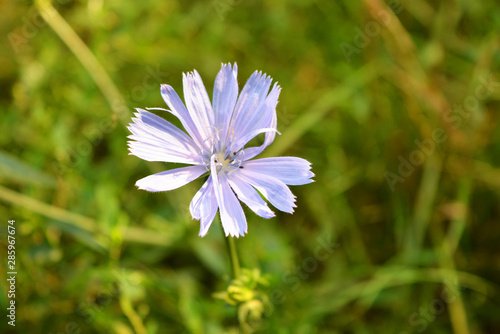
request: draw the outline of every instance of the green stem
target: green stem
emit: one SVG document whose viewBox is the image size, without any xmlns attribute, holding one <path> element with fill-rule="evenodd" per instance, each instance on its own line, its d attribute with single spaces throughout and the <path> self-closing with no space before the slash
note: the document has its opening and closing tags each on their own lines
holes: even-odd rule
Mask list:
<svg viewBox="0 0 500 334">
<path fill-rule="evenodd" d="M 240 275 L 240 268 L 238 256 L 234 239 L 233 237 L 227 236 L 229 237 L 225 237 L 227 244 L 229 255 L 231 261 L 231 265 L 233 273 L 234 278 L 238 278 Z"/>
</svg>

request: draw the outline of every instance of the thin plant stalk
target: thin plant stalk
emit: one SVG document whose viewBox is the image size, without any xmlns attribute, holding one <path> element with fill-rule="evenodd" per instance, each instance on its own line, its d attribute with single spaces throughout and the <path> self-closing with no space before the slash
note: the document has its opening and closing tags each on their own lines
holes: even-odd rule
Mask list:
<svg viewBox="0 0 500 334">
<path fill-rule="evenodd" d="M 227 236 L 229 237 L 225 237 L 227 245 L 227 247 L 230 259 L 232 270 L 234 278 L 238 278 L 240 275 L 240 268 L 238 256 L 234 239 L 233 237 Z"/>
</svg>

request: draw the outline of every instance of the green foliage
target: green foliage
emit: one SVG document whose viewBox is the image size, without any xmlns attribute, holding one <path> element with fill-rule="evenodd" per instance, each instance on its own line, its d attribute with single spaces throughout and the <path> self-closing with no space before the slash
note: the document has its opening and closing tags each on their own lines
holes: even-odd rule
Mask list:
<svg viewBox="0 0 500 334">
<path fill-rule="evenodd" d="M 103 1 L 41 0 L 4 3 L 0 30 L 5 38 L 0 54 L 0 124 L 0 260 L 7 264 L 7 220 L 16 220 L 16 328 L 9 326 L 4 314 L 0 323 L 1 333 L 239 333 L 243 332 L 270 333 L 499 333 L 500 286 L 498 237 L 500 233 L 500 133 L 498 115 L 500 103 L 500 5 L 493 0 L 433 1 L 256 1 L 228 0 L 200 1 Z M 148 193 L 133 186 L 137 179 L 175 166 L 145 162 L 127 153 L 127 125 L 135 107 L 166 107 L 160 95 L 160 83 L 167 83 L 182 92 L 182 72 L 198 69 L 209 92 L 222 61 L 238 63 L 240 89 L 254 70 L 262 70 L 280 83 L 282 90 L 277 110 L 279 135 L 263 156 L 296 155 L 312 161 L 316 183 L 292 188 L 299 204 L 293 215 L 281 213 L 267 221 L 247 211 L 248 235 L 236 241 L 245 279 L 229 282 L 230 262 L 217 218 L 206 237 L 198 238 L 199 223 L 191 219 L 188 207 L 202 180 L 167 193 Z M 0 309 L 8 308 L 8 283 L 1 274 Z M 213 296 L 223 290 L 226 302 Z M 269 286 L 257 284 L 263 274 Z M 177 124 L 171 115 L 157 112 Z"/>
</svg>

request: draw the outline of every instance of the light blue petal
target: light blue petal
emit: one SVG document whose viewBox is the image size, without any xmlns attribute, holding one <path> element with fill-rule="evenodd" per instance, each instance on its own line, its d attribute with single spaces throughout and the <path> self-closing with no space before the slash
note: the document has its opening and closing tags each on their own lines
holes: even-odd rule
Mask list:
<svg viewBox="0 0 500 334">
<path fill-rule="evenodd" d="M 200 220 L 200 237 L 205 236 L 214 219 L 218 209 L 217 201 L 215 195 L 211 176 L 210 175 L 205 183 L 196 194 L 193 198 L 190 204 L 190 211 L 193 218 Z"/>
<path fill-rule="evenodd" d="M 215 118 L 215 128 L 221 142 L 221 147 L 223 147 L 225 143 L 227 133 L 238 95 L 237 70 L 236 63 L 232 69 L 230 64 L 223 64 L 221 69 L 218 74 L 215 81 L 213 96 L 213 106 Z"/>
<path fill-rule="evenodd" d="M 315 182 L 311 179 L 315 175 L 310 171 L 311 165 L 307 160 L 296 157 L 276 157 L 274 158 L 263 158 L 244 162 L 242 166 L 247 170 L 267 175 L 278 179 L 288 185 L 301 185 Z"/>
<path fill-rule="evenodd" d="M 260 112 L 267 96 L 271 85 L 272 79 L 266 75 L 256 71 L 251 76 L 246 83 L 241 92 L 238 99 L 231 122 L 230 131 L 238 138 L 243 136 L 250 130 L 245 130 L 246 126 L 250 126 L 249 122 L 253 119 L 259 119 L 261 115 Z M 260 114 L 256 115 L 257 111 Z"/>
<path fill-rule="evenodd" d="M 199 149 L 193 140 L 182 131 L 167 121 L 160 117 L 147 111 L 138 108 L 138 113 L 135 114 L 136 118 L 132 118 L 133 122 L 129 124 L 128 128 L 133 134 L 127 137 L 135 141 L 128 141 L 130 153 L 148 161 L 155 161 L 172 162 L 194 164 L 203 164 L 202 159 L 199 154 Z"/>
<path fill-rule="evenodd" d="M 266 101 L 266 106 L 267 110 L 271 112 L 271 119 L 269 127 L 275 129 L 277 128 L 277 119 L 276 108 L 277 100 L 280 90 L 276 83 L 270 95 Z M 277 131 L 270 131 L 266 132 L 265 139 L 264 143 L 258 147 L 252 147 L 244 150 L 245 159 L 251 159 L 259 154 L 268 146 L 274 141 Z"/>
<path fill-rule="evenodd" d="M 190 204 L 189 208 L 193 219 L 199 220 L 211 210 L 207 210 L 210 206 L 210 201 L 208 201 L 210 198 L 210 193 L 213 193 L 213 188 L 212 179 L 210 175 L 207 180 L 194 196 Z M 214 196 L 215 198 L 215 193 Z"/>
<path fill-rule="evenodd" d="M 231 189 L 226 178 L 225 174 L 218 175 L 217 168 L 214 159 L 215 156 L 211 156 L 211 174 L 214 187 L 214 191 L 220 211 L 221 222 L 226 236 L 230 235 L 238 237 L 243 236 L 247 231 L 247 222 L 241 205 Z"/>
<path fill-rule="evenodd" d="M 276 107 L 281 88 L 275 83 L 271 91 L 268 96 L 264 95 L 260 95 L 261 100 L 256 109 L 249 108 L 241 111 L 239 115 L 239 119 L 235 122 L 233 131 L 235 138 L 232 142 L 237 141 L 241 142 L 244 137 L 248 137 L 249 134 L 264 128 L 271 128 L 276 129 L 277 125 Z M 251 150 L 247 153 L 251 153 L 252 158 L 264 150 L 264 148 L 271 144 L 275 137 L 275 132 L 270 132 L 266 134 L 265 143 L 257 149 Z M 240 148 L 247 143 L 244 143 Z"/>
<path fill-rule="evenodd" d="M 193 139 L 199 147 L 207 148 L 205 141 L 205 139 L 199 131 L 197 126 L 194 122 L 190 114 L 178 95 L 172 87 L 163 83 L 161 86 L 161 93 L 164 100 L 171 110 L 167 110 L 178 118 L 188 133 Z"/>
<path fill-rule="evenodd" d="M 273 141 L 276 136 L 276 132 L 272 131 L 268 131 L 270 132 L 266 132 L 266 136 L 264 142 L 261 146 L 257 147 L 252 147 L 248 149 L 245 149 L 244 152 L 246 159 L 251 159 L 263 152 L 265 148 L 272 144 Z M 272 112 L 271 117 L 272 115 L 271 121 L 270 128 L 275 129 L 278 127 L 278 118 L 276 114 L 276 104 L 273 105 L 275 106 L 271 108 Z M 269 102 L 273 101 L 272 99 L 267 102 Z M 277 93 L 279 94 L 279 90 Z M 277 104 L 277 99 L 276 102 Z"/>
<path fill-rule="evenodd" d="M 254 131 L 257 129 L 270 127 L 272 122 L 273 117 L 276 113 L 276 108 L 278 101 L 279 96 L 281 89 L 279 85 L 275 83 L 272 90 L 269 94 L 262 102 L 256 110 L 248 110 L 246 114 L 247 115 L 246 120 L 241 126 L 239 130 L 241 136 L 242 135 Z"/>
<path fill-rule="evenodd" d="M 277 132 L 273 131 L 270 131 L 266 132 L 264 143 L 260 146 L 259 147 L 255 147 L 245 148 L 242 152 L 242 156 L 243 156 L 245 160 L 247 160 L 251 159 L 259 154 L 268 146 L 274 141 Z M 277 117 L 275 111 L 273 114 L 273 119 L 272 119 L 270 128 L 276 129 L 277 127 Z"/>
<path fill-rule="evenodd" d="M 128 144 L 130 153 L 128 154 L 134 155 L 144 160 L 149 161 L 154 161 L 169 162 L 190 164 L 197 165 L 202 165 L 203 163 L 199 155 L 188 155 L 187 152 L 180 152 L 168 149 L 167 147 L 159 146 L 137 141 L 129 141 Z"/>
<path fill-rule="evenodd" d="M 246 117 L 247 110 L 257 110 L 259 106 L 263 103 L 268 93 L 272 80 L 268 75 L 255 71 L 250 77 L 243 88 L 240 94 L 235 108 L 234 121 L 238 124 L 237 127 L 245 125 L 242 118 Z"/>
<path fill-rule="evenodd" d="M 214 112 L 204 85 L 200 76 L 195 69 L 192 73 L 183 74 L 183 89 L 186 106 L 189 111 L 190 115 L 198 130 L 204 140 L 211 140 L 215 131 L 214 124 Z"/>
<path fill-rule="evenodd" d="M 237 195 L 239 200 L 246 204 L 250 209 L 258 215 L 264 218 L 270 218 L 275 216 L 274 212 L 270 210 L 266 202 L 262 198 L 259 194 L 251 185 L 244 181 L 239 178 L 237 173 L 233 173 L 228 176 L 228 180 L 231 187 Z"/>
<path fill-rule="evenodd" d="M 231 235 L 236 237 L 243 236 L 248 232 L 247 223 L 245 215 L 242 207 L 226 180 L 223 184 L 223 189 L 224 210 L 221 210 L 221 221 L 227 237 L 229 229 L 225 227 L 229 226 L 234 231 Z"/>
<path fill-rule="evenodd" d="M 166 171 L 151 175 L 137 181 L 136 185 L 141 189 L 153 192 L 166 191 L 172 190 L 180 187 L 194 180 L 207 172 L 205 166 L 190 166 Z"/>
<path fill-rule="evenodd" d="M 274 206 L 281 211 L 289 213 L 293 213 L 293 208 L 296 207 L 295 202 L 295 197 L 285 183 L 276 178 L 253 171 L 248 170 L 246 168 L 236 170 L 240 179 L 250 184 L 255 188 Z"/>
<path fill-rule="evenodd" d="M 271 132 L 275 133 L 278 132 L 275 128 L 259 128 L 255 130 L 252 130 L 254 131 L 248 133 L 244 136 L 239 138 L 237 141 L 233 142 L 229 148 L 228 147 L 229 152 L 236 152 L 240 150 L 245 144 L 258 135 L 262 133 L 266 133 Z"/>
</svg>

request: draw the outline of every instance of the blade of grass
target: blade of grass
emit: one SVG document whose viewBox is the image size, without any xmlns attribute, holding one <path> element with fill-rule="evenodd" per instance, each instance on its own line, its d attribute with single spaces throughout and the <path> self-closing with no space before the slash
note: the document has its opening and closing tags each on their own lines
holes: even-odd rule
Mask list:
<svg viewBox="0 0 500 334">
<path fill-rule="evenodd" d="M 104 240 L 108 241 L 109 237 L 104 235 L 99 226 L 96 220 L 77 214 L 68 211 L 42 202 L 4 187 L 0 186 L 0 200 L 20 206 L 42 215 L 74 226 L 79 229 L 91 234 L 95 237 L 96 241 L 99 240 L 98 245 L 105 247 Z M 170 244 L 170 239 L 154 231 L 138 227 L 126 227 L 122 231 L 124 241 L 160 246 L 166 246 Z"/>
<path fill-rule="evenodd" d="M 114 117 L 119 119 L 126 126 L 126 118 L 130 115 L 118 115 L 124 110 L 117 107 L 123 104 L 124 99 L 116 86 L 104 68 L 99 62 L 92 52 L 71 27 L 57 11 L 52 5 L 49 0 L 36 0 L 35 3 L 42 17 L 68 47 L 82 64 L 97 85 L 108 102 L 113 112 Z"/>
<path fill-rule="evenodd" d="M 319 286 L 313 294 L 318 298 L 310 305 L 314 305 L 311 309 L 311 314 L 321 313 L 325 314 L 329 314 L 337 312 L 345 306 L 359 299 L 374 300 L 371 294 L 378 294 L 385 289 L 414 284 L 419 283 L 434 283 L 441 284 L 443 281 L 443 274 L 448 275 L 456 275 L 457 279 L 457 284 L 466 286 L 471 290 L 483 295 L 492 297 L 491 299 L 498 297 L 500 289 L 499 287 L 481 277 L 469 273 L 441 268 L 422 269 L 397 266 L 384 266 L 374 273 L 371 279 L 358 282 L 346 287 L 344 282 L 338 285 L 332 284 Z"/>
<path fill-rule="evenodd" d="M 147 332 L 142 320 L 133 307 L 131 302 L 129 298 L 124 294 L 122 294 L 119 299 L 121 309 L 132 325 L 136 334 L 146 334 Z"/>
<path fill-rule="evenodd" d="M 453 256 L 465 227 L 467 215 L 466 212 L 460 212 L 457 216 L 453 218 L 448 232 L 446 236 L 441 236 L 440 240 L 443 240 L 436 251 L 439 255 L 440 264 L 443 269 L 442 272 L 443 282 L 453 282 L 457 281 L 457 276 Z M 462 296 L 458 293 L 457 300 L 449 305 L 449 316 L 454 332 L 458 334 L 470 334 L 467 318 L 467 315 Z M 471 191 L 471 182 L 469 178 L 465 177 L 459 182 L 458 189 L 457 199 L 461 207 L 467 208 L 469 202 Z"/>
<path fill-rule="evenodd" d="M 405 256 L 410 259 L 418 255 L 422 246 L 425 234 L 433 208 L 434 201 L 438 188 L 440 176 L 442 168 L 442 163 L 441 159 L 435 152 L 434 155 L 429 157 L 424 164 L 423 173 L 417 196 L 412 219 L 407 231 L 405 246 Z"/>
<path fill-rule="evenodd" d="M 0 177 L 5 179 L 14 181 L 25 184 L 33 184 L 45 186 L 50 187 L 54 187 L 57 181 L 51 176 L 36 169 L 19 159 L 5 152 L 0 151 Z"/>
<path fill-rule="evenodd" d="M 30 209 L 31 211 L 36 212 L 50 218 L 69 223 L 87 232 L 93 233 L 97 233 L 97 226 L 92 219 L 79 215 L 51 205 L 42 202 L 4 187 L 0 186 L 0 200 Z"/>
</svg>

